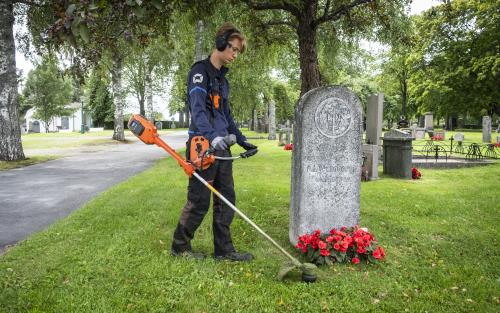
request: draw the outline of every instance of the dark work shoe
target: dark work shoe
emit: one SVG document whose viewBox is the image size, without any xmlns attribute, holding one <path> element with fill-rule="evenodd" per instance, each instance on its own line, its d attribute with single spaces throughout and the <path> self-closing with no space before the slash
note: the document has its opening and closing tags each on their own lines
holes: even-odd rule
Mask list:
<svg viewBox="0 0 500 313">
<path fill-rule="evenodd" d="M 227 253 L 229 254 L 219 256 L 215 256 L 215 259 L 221 261 L 225 260 L 232 261 L 249 261 L 253 260 L 253 255 L 249 253 L 243 253 L 233 252 Z"/>
<path fill-rule="evenodd" d="M 175 257 L 182 257 L 190 259 L 202 260 L 206 257 L 204 253 L 200 252 L 194 252 L 190 250 L 184 251 L 180 251 L 180 252 L 173 250 L 171 250 L 171 255 Z"/>
</svg>

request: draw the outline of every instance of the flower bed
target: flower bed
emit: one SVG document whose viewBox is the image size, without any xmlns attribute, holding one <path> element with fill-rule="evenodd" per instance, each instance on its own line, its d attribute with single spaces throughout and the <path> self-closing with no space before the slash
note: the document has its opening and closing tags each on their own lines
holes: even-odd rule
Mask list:
<svg viewBox="0 0 500 313">
<path fill-rule="evenodd" d="M 306 234 L 299 236 L 296 248 L 300 250 L 307 257 L 309 261 L 319 265 L 326 264 L 333 264 L 334 262 L 345 263 L 350 263 L 357 264 L 362 262 L 369 263 L 375 263 L 381 260 L 385 257 L 385 252 L 383 248 L 379 246 L 375 238 L 367 229 L 355 226 L 353 227 L 343 227 L 339 230 L 333 229 L 327 234 L 322 234 L 317 230 L 311 234 Z"/>
</svg>

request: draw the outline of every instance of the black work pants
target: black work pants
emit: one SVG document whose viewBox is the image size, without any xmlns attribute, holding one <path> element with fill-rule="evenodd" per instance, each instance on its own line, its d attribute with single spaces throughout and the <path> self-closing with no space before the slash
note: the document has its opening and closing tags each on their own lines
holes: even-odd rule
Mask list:
<svg viewBox="0 0 500 313">
<path fill-rule="evenodd" d="M 179 252 L 191 250 L 190 242 L 193 238 L 195 232 L 201 223 L 209 208 L 210 204 L 211 191 L 193 176 L 189 180 L 187 201 L 183 209 L 176 229 L 173 236 L 172 249 L 177 252 Z M 213 219 L 214 253 L 217 257 L 235 251 L 232 241 L 230 231 L 230 225 L 234 216 L 234 211 L 215 195 L 213 197 Z M 232 161 L 216 160 L 209 168 L 198 173 L 227 199 L 233 204 L 235 203 L 234 183 L 232 173 Z M 227 157 L 232 155 L 228 149 L 224 151 L 216 151 L 215 155 Z"/>
</svg>

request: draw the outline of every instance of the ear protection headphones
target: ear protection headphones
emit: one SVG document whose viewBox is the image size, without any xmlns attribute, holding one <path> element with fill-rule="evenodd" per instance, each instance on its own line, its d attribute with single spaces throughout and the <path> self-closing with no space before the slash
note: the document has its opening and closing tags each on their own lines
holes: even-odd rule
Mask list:
<svg viewBox="0 0 500 313">
<path fill-rule="evenodd" d="M 231 35 L 235 33 L 241 33 L 235 27 L 224 32 L 223 34 L 216 37 L 215 45 L 217 50 L 222 52 L 223 51 L 225 50 L 228 44 L 228 40 Z"/>
</svg>

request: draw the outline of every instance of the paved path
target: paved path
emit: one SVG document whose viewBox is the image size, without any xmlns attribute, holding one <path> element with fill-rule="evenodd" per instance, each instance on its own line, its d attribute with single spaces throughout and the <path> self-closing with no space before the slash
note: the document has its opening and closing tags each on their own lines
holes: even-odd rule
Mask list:
<svg viewBox="0 0 500 313">
<path fill-rule="evenodd" d="M 6 247 L 26 238 L 32 233 L 43 229 L 57 220 L 66 216 L 106 189 L 150 167 L 155 161 L 168 155 L 164 150 L 156 146 L 150 146 L 138 141 L 133 143 L 112 145 L 98 148 L 105 150 L 88 152 L 84 150 L 77 154 L 59 159 L 22 168 L 4 171 L 0 171 L 0 255 Z M 161 136 L 174 149 L 184 147 L 187 136 L 186 130 Z"/>
</svg>

